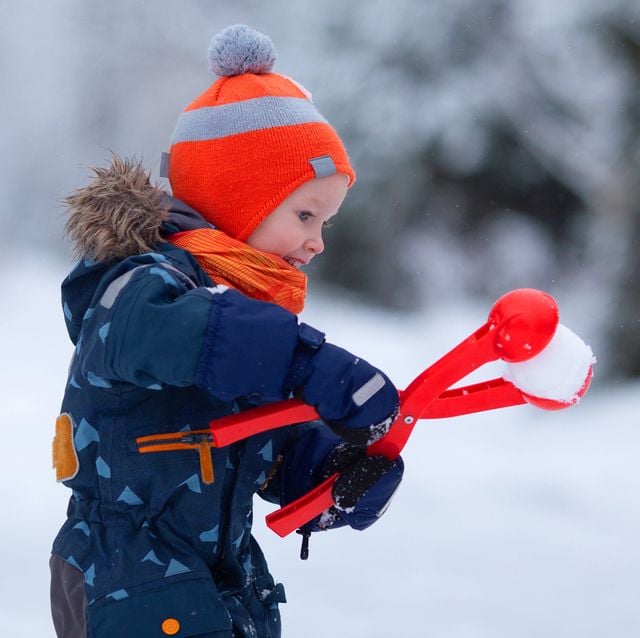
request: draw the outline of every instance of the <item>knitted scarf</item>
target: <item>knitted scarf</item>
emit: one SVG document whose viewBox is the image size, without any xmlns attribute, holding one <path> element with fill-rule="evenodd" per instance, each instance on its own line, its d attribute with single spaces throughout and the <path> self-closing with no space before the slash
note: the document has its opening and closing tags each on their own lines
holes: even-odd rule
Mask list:
<svg viewBox="0 0 640 638">
<path fill-rule="evenodd" d="M 175 233 L 167 237 L 171 243 L 190 252 L 213 281 L 227 285 L 255 299 L 275 303 L 295 314 L 301 312 L 304 306 L 307 279 L 305 274 L 275 255 L 262 252 L 217 230 L 210 228 L 197 228 L 199 229 Z"/>
</svg>

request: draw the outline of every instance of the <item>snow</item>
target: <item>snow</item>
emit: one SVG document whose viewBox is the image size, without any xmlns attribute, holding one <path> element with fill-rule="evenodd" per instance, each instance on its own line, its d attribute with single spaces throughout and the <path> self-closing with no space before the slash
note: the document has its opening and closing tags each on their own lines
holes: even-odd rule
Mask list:
<svg viewBox="0 0 640 638">
<path fill-rule="evenodd" d="M 504 378 L 510 381 L 521 390 L 534 397 L 549 399 L 568 404 L 576 402 L 590 374 L 595 358 L 591 349 L 581 338 L 564 325 L 559 324 L 553 337 L 547 346 L 537 355 L 526 361 L 518 363 L 507 363 Z"/>
<path fill-rule="evenodd" d="M 405 450 L 406 476 L 388 511 L 378 523 L 365 532 L 342 530 L 312 535 L 308 562 L 298 560 L 300 537 L 294 534 L 282 540 L 265 527 L 260 518 L 273 508 L 257 499 L 254 531 L 268 556 L 274 576 L 285 584 L 289 602 L 282 606 L 284 636 L 375 638 L 410 635 L 438 638 L 554 638 L 640 635 L 640 543 L 640 474 L 638 470 L 640 383 L 602 387 L 596 380 L 588 395 L 576 406 L 560 412 L 546 412 L 527 405 L 494 412 L 418 424 Z M 65 334 L 59 300 L 59 283 L 67 266 L 35 262 L 31 258 L 3 264 L 1 279 L 5 302 L 0 320 L 4 417 L 0 464 L 0 497 L 3 502 L 0 591 L 0 613 L 4 634 L 13 638 L 53 637 L 48 608 L 48 557 L 52 539 L 64 519 L 68 490 L 55 482 L 50 460 L 52 436 L 71 350 Z M 328 337 L 382 368 L 402 388 L 419 372 L 483 323 L 493 300 L 483 304 L 444 304 L 433 311 L 404 316 L 363 307 L 316 290 L 302 319 L 327 331 Z M 480 379 L 493 376 L 490 366 L 477 372 Z M 571 311 L 558 299 L 564 317 L 571 317 Z"/>
</svg>

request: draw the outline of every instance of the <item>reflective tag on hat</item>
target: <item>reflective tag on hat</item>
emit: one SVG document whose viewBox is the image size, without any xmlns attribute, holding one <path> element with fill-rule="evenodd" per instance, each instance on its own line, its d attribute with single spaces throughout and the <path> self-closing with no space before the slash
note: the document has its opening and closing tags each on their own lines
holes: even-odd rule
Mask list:
<svg viewBox="0 0 640 638">
<path fill-rule="evenodd" d="M 314 170 L 316 178 L 326 177 L 337 173 L 337 169 L 333 160 L 330 155 L 326 155 L 310 159 L 309 162 Z"/>
<path fill-rule="evenodd" d="M 162 178 L 168 178 L 169 174 L 169 154 L 164 151 L 161 155 L 161 159 L 159 171 L 159 176 Z"/>
</svg>

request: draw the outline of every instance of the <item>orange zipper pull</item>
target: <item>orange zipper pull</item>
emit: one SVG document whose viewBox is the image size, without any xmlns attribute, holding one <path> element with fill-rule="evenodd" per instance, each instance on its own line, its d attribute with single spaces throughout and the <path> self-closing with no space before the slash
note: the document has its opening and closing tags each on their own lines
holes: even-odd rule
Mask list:
<svg viewBox="0 0 640 638">
<path fill-rule="evenodd" d="M 211 449 L 209 443 L 204 436 L 200 441 L 199 448 L 199 452 L 201 472 L 202 481 L 206 484 L 211 484 L 215 481 Z"/>
</svg>

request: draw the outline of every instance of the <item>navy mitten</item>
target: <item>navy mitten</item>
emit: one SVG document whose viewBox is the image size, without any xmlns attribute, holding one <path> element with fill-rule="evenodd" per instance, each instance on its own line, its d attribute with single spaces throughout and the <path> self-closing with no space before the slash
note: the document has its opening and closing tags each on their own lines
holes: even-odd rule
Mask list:
<svg viewBox="0 0 640 638">
<path fill-rule="evenodd" d="M 324 472 L 325 479 L 337 472 L 341 472 L 332 489 L 334 506 L 322 514 L 316 525 L 319 530 L 346 524 L 355 529 L 362 530 L 369 526 L 379 518 L 386 510 L 402 478 L 404 466 L 401 456 L 393 461 L 381 455 L 368 456 L 361 447 L 344 442 L 335 447 L 331 453 Z"/>
<path fill-rule="evenodd" d="M 314 406 L 324 421 L 344 440 L 359 446 L 366 446 L 381 438 L 388 430 L 397 412 L 398 404 L 398 392 L 394 385 L 384 373 L 365 361 L 339 347 L 324 341 L 324 334 L 305 324 L 299 326 L 299 341 L 286 384 L 289 389 L 293 390 L 306 402 Z"/>
<path fill-rule="evenodd" d="M 383 456 L 368 456 L 364 448 L 342 441 L 319 422 L 302 426 L 302 433 L 293 440 L 284 452 L 283 461 L 279 474 L 280 504 L 285 507 L 337 472 L 341 472 L 333 487 L 332 494 L 334 505 L 306 524 L 298 531 L 304 538 L 300 557 L 307 558 L 309 538 L 312 532 L 347 526 L 360 530 L 367 528 L 379 519 L 385 511 L 402 479 L 404 465 L 400 456 L 393 461 Z"/>
</svg>

